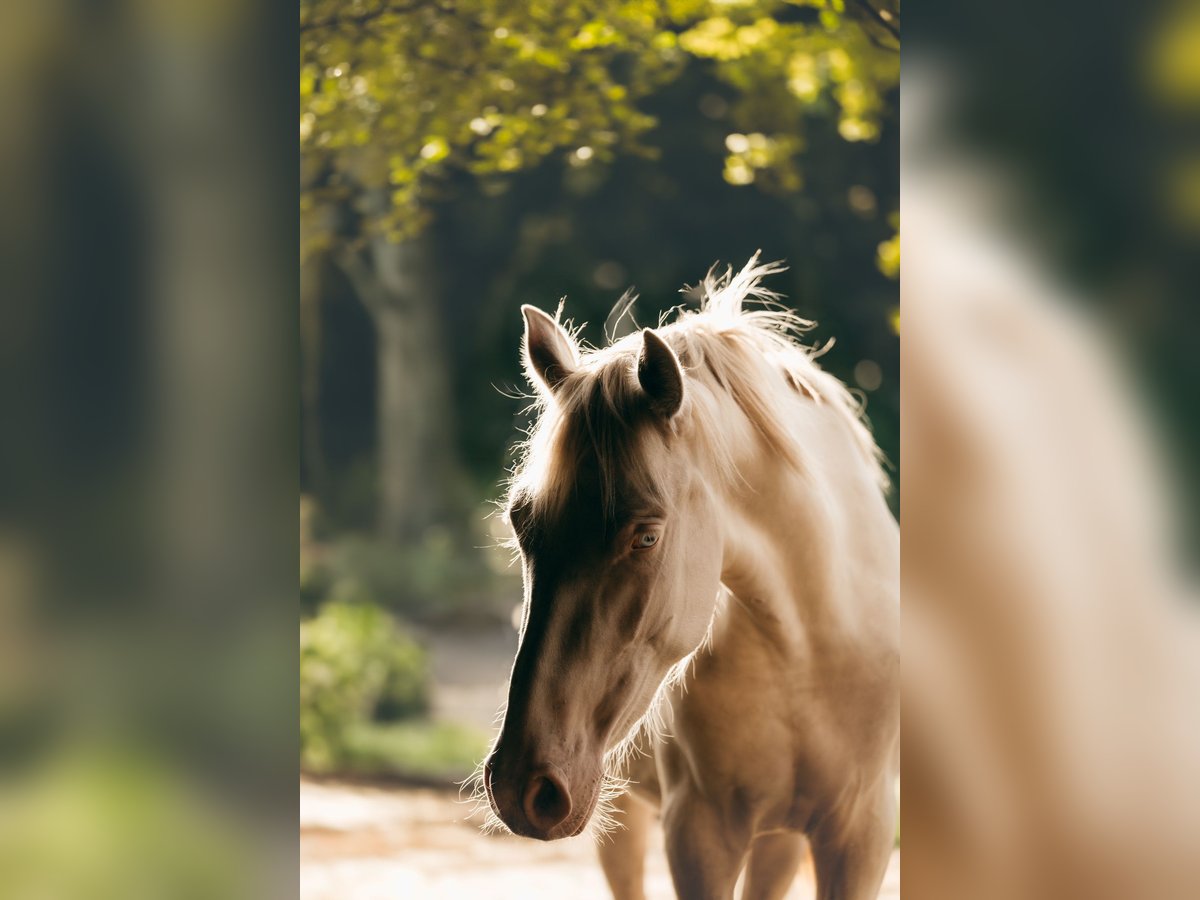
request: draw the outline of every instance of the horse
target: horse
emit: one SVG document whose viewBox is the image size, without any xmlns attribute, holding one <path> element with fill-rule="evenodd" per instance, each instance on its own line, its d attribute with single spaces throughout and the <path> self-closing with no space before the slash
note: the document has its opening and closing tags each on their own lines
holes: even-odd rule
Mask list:
<svg viewBox="0 0 1200 900">
<path fill-rule="evenodd" d="M 877 896 L 894 843 L 899 739 L 898 527 L 886 503 L 884 463 L 862 415 L 861 405 L 799 339 L 806 323 L 761 282 L 784 267 L 754 257 L 740 271 L 712 269 L 700 284 L 701 304 L 600 348 L 585 348 L 555 315 L 524 305 L 523 365 L 535 391 L 535 420 L 507 486 L 503 507 L 514 536 L 525 582 L 520 634 L 500 730 L 477 776 L 495 825 L 527 838 L 552 840 L 580 834 L 593 818 L 605 829 L 621 821 L 599 854 L 610 886 L 618 899 L 642 897 L 642 856 L 654 804 L 660 807 L 671 878 L 679 898 L 730 898 L 745 867 L 744 898 L 784 896 L 808 845 L 820 900 L 866 900 Z"/>
</svg>

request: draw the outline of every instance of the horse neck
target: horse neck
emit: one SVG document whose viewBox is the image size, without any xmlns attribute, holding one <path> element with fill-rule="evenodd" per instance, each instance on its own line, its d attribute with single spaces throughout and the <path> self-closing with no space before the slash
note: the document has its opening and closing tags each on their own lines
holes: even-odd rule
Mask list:
<svg viewBox="0 0 1200 900">
<path fill-rule="evenodd" d="M 714 623 L 714 635 L 722 630 L 755 633 L 787 654 L 810 654 L 826 645 L 834 653 L 849 643 L 875 637 L 886 639 L 898 610 L 898 529 L 877 486 L 875 475 L 844 418 L 831 409 L 804 403 L 798 410 L 795 438 L 801 442 L 803 464 L 799 469 L 760 442 L 740 462 L 741 478 L 727 487 L 725 501 L 730 512 L 726 529 L 722 580 L 734 596 L 721 612 L 726 621 Z"/>
</svg>

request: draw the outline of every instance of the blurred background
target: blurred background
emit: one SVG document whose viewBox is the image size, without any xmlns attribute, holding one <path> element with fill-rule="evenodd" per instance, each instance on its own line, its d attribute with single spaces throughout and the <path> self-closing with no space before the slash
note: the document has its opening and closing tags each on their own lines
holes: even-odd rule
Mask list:
<svg viewBox="0 0 1200 900">
<path fill-rule="evenodd" d="M 521 600 L 520 570 L 497 544 L 508 536 L 493 507 L 526 421 L 519 357 L 523 302 L 563 312 L 595 346 L 699 298 L 690 290 L 714 264 L 741 266 L 757 250 L 790 266 L 768 286 L 817 326 L 808 337 L 815 346 L 833 342 L 822 362 L 862 396 L 882 447 L 894 463 L 898 441 L 898 7 L 850 2 L 639 2 L 488 4 L 347 4 L 317 1 L 301 3 L 301 756 L 309 805 L 336 800 L 329 777 L 442 786 L 464 778 L 485 753 L 517 643 L 512 614 Z M 302 809 L 305 896 L 338 896 L 353 886 L 330 875 L 330 856 L 353 853 L 349 837 L 322 840 Z M 394 879 L 419 871 L 424 895 L 455 876 L 425 862 L 423 841 L 390 835 Z M 600 890 L 601 876 L 584 846 L 582 872 L 563 870 L 568 881 Z M 461 837 L 463 866 L 489 852 L 486 839 Z M 447 804 L 425 824 L 431 830 L 470 811 Z M 638 294 L 626 317 L 620 299 L 630 288 Z M 490 896 L 505 895 L 493 865 Z"/>
<path fill-rule="evenodd" d="M 296 896 L 296 441 L 297 325 L 294 17 L 277 17 L 256 4 L 5 4 L 0 11 L 0 634 L 0 897 Z"/>
<path fill-rule="evenodd" d="M 493 896 L 510 846 L 500 841 L 466 867 L 460 838 L 474 829 L 448 790 L 481 749 L 515 639 L 508 618 L 520 587 L 495 553 L 487 509 L 522 423 L 516 355 L 519 303 L 557 304 L 598 344 L 616 298 L 636 286 L 638 321 L 651 322 L 715 261 L 740 264 L 755 248 L 792 266 L 771 285 L 818 325 L 812 342 L 838 339 L 823 362 L 864 396 L 879 441 L 897 464 L 898 156 L 919 180 L 905 182 L 905 432 L 904 507 L 905 671 L 917 692 L 905 702 L 905 880 L 921 896 L 1091 896 L 1122 895 L 1196 897 L 1196 745 L 1195 598 L 1198 429 L 1197 113 L 1200 18 L 1195 2 L 992 4 L 922 0 L 906 8 L 902 129 L 897 118 L 896 8 L 848 3 L 449 4 L 301 3 L 299 36 L 292 7 L 182 1 L 147 4 L 9 4 L 0 13 L 0 897 L 297 896 L 296 780 L 301 761 L 307 890 L 342 895 L 343 876 L 372 892 L 436 897 L 435 875 L 452 871 L 470 895 Z M 599 879 L 588 849 L 539 848 L 537 873 Z M 1091 433 L 1075 412 L 1116 396 L 1115 432 Z M 1149 463 L 1109 458 L 1114 433 L 1155 445 Z M 1123 514 L 1153 495 L 1170 525 Z M 1021 558 L 1007 541 L 1066 537 Z M 1080 334 L 1102 347 L 1087 365 L 1071 350 Z M 1069 310 L 1058 330 L 1029 310 Z"/>
<path fill-rule="evenodd" d="M 1184 898 L 1200 895 L 1200 719 L 1200 592 L 1196 589 L 1200 379 L 1196 182 L 1200 102 L 1200 6 L 1190 0 L 1143 3 L 988 4 L 927 1 L 906 6 L 901 164 L 904 270 L 902 566 L 904 709 L 903 737 L 905 886 L 922 898 L 995 897 Z"/>
</svg>

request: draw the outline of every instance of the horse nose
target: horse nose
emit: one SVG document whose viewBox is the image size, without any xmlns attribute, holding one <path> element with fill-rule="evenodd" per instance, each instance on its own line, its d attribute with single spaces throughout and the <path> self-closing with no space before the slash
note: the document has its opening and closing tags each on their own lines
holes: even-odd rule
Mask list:
<svg viewBox="0 0 1200 900">
<path fill-rule="evenodd" d="M 544 836 L 570 816 L 572 806 L 569 792 L 561 777 L 547 769 L 535 774 L 527 780 L 523 793 L 523 809 L 529 824 Z"/>
</svg>

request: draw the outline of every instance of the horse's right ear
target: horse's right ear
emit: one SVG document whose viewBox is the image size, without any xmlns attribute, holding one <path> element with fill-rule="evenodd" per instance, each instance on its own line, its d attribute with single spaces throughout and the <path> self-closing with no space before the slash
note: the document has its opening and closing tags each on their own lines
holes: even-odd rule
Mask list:
<svg viewBox="0 0 1200 900">
<path fill-rule="evenodd" d="M 578 365 L 578 353 L 575 342 L 556 320 L 540 309 L 526 304 L 521 309 L 525 322 L 525 332 L 522 344 L 522 358 L 527 378 L 537 387 L 552 395 L 563 381 Z"/>
</svg>

